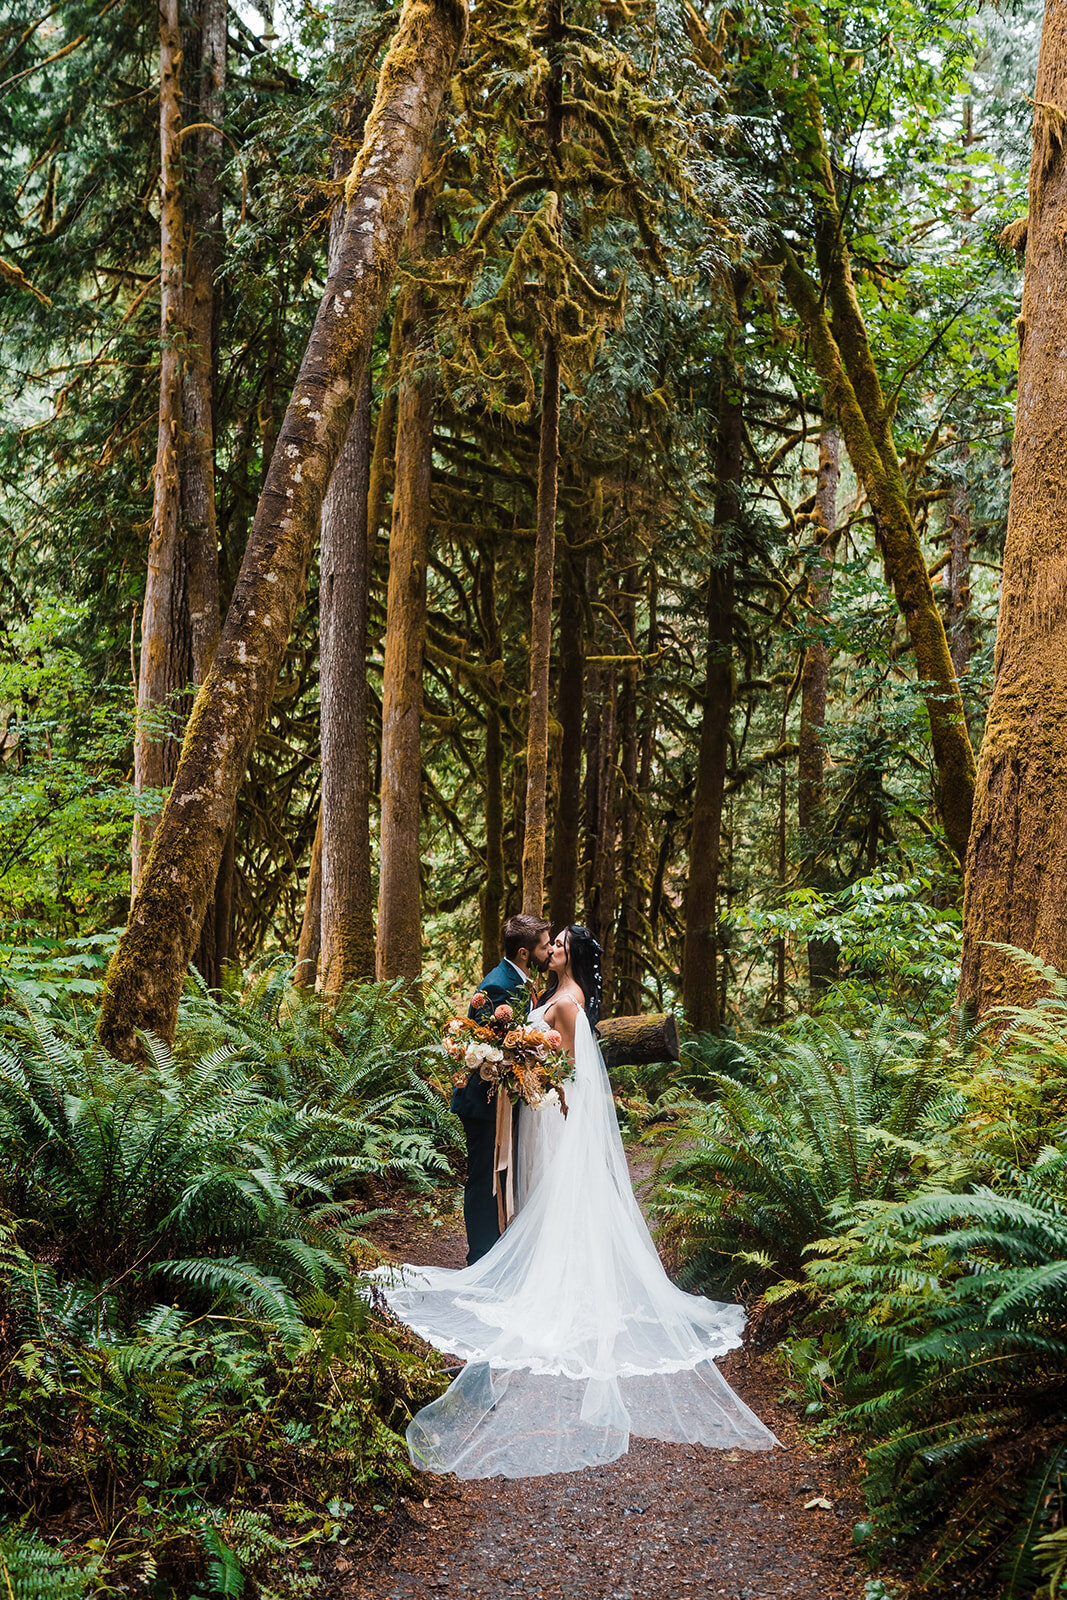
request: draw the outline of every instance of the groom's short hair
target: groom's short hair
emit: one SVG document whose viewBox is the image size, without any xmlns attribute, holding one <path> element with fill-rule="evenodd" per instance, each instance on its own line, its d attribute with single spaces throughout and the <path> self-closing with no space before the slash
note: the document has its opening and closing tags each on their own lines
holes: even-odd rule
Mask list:
<svg viewBox="0 0 1067 1600">
<path fill-rule="evenodd" d="M 503 928 L 504 955 L 511 960 L 524 948 L 532 954 L 542 935 L 551 926 L 544 919 L 525 913 L 519 913 L 508 919 Z"/>
</svg>

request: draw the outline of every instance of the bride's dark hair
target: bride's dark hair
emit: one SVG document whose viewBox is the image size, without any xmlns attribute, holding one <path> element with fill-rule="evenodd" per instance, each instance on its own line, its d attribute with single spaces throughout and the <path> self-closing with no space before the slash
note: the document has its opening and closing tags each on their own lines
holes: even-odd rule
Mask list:
<svg viewBox="0 0 1067 1600">
<path fill-rule="evenodd" d="M 595 1027 L 600 1018 L 602 991 L 601 946 L 584 925 L 570 925 L 563 930 L 566 936 L 566 947 L 572 975 L 586 997 L 586 1014 L 591 1026 Z M 553 974 L 545 996 L 546 1004 L 558 986 L 558 977 Z"/>
</svg>

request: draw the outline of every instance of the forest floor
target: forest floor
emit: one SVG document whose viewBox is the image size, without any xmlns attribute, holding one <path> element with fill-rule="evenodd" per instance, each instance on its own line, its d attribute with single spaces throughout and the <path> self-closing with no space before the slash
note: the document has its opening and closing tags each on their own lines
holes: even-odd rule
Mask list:
<svg viewBox="0 0 1067 1600">
<path fill-rule="evenodd" d="M 720 1451 L 634 1439 L 629 1453 L 609 1466 L 527 1480 L 425 1479 L 425 1500 L 404 1502 L 388 1531 L 356 1561 L 349 1547 L 329 1577 L 350 1600 L 423 1600 L 436 1595 L 484 1600 L 542 1597 L 550 1600 L 862 1600 L 866 1575 L 852 1547 L 851 1529 L 863 1513 L 854 1446 L 817 1450 L 805 1439 L 796 1406 L 780 1396 L 786 1380 L 773 1354 L 759 1355 L 742 1347 L 719 1363 L 728 1381 L 775 1433 L 784 1447 L 770 1452 Z M 388 1259 L 446 1266 L 464 1265 L 462 1218 L 456 1209 L 394 1212 L 377 1226 L 374 1240 Z M 633 1165 L 638 1193 L 647 1174 L 646 1162 Z"/>
</svg>

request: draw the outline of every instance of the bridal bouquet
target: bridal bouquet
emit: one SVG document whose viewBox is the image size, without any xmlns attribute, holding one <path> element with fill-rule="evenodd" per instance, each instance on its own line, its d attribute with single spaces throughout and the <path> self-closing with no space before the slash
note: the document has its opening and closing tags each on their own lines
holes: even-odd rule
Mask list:
<svg viewBox="0 0 1067 1600">
<path fill-rule="evenodd" d="M 495 1007 L 478 993 L 471 1002 L 476 1019 L 455 1015 L 447 1021 L 442 1041 L 445 1052 L 454 1064 L 453 1082 L 458 1085 L 466 1083 L 469 1073 L 477 1070 L 492 1099 L 502 1090 L 515 1103 L 521 1100 L 534 1107 L 554 1093 L 565 1116 L 568 1112 L 562 1084 L 574 1073 L 572 1060 L 563 1049 L 559 1032 L 530 1025 L 524 1020 L 529 1010 L 529 1001 L 519 1019 L 513 1006 L 505 1002 Z"/>
</svg>

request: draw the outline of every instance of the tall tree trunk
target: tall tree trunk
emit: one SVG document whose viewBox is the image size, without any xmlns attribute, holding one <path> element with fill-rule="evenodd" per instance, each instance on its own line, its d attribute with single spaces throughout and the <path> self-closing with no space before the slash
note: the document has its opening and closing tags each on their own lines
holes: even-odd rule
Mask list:
<svg viewBox="0 0 1067 1600">
<path fill-rule="evenodd" d="M 429 308 L 417 284 L 407 287 L 398 310 L 404 365 L 397 405 L 394 493 L 390 536 L 386 631 L 382 691 L 380 858 L 376 963 L 378 980 L 417 979 L 422 967 L 420 806 L 422 781 L 421 738 L 433 443 L 433 387 L 423 370 L 421 339 Z M 420 252 L 428 236 L 434 194 L 424 185 L 417 196 L 410 229 L 410 250 Z"/>
<path fill-rule="evenodd" d="M 611 1009 L 614 997 L 615 922 L 617 881 L 618 789 L 618 683 L 615 671 L 609 666 L 599 673 L 599 717 L 592 757 L 597 769 L 595 834 L 590 859 L 591 888 L 589 926 L 601 944 L 604 1005 L 605 1013 Z M 610 577 L 604 586 L 604 600 L 609 611 L 614 613 L 618 602 L 617 583 Z"/>
<path fill-rule="evenodd" d="M 561 590 L 559 618 L 559 672 L 557 688 L 557 719 L 561 728 L 558 797 L 554 816 L 550 884 L 550 920 L 554 930 L 574 923 L 576 915 L 578 863 L 580 835 L 582 742 L 584 695 L 584 608 L 577 574 L 569 564 Z"/>
<path fill-rule="evenodd" d="M 802 878 L 809 886 L 828 887 L 826 874 L 820 865 L 820 854 L 825 846 L 824 737 L 831 654 L 828 646 L 822 638 L 813 640 L 806 648 L 801 677 L 801 707 L 798 743 L 798 819 L 803 860 Z M 837 540 L 837 494 L 840 470 L 840 434 L 835 426 L 825 426 L 820 438 L 814 527 L 817 549 L 810 593 L 811 609 L 819 625 L 831 599 L 834 554 Z M 815 993 L 825 989 L 837 971 L 836 946 L 833 941 L 810 939 L 807 946 L 810 989 Z"/>
<path fill-rule="evenodd" d="M 215 392 L 218 310 L 215 282 L 222 254 L 222 205 L 220 180 L 227 50 L 227 0 L 201 0 L 183 36 L 183 65 L 194 69 L 199 92 L 193 123 L 187 115 L 183 149 L 185 160 L 185 220 L 187 232 L 183 318 L 186 340 L 182 388 L 183 430 L 180 467 L 181 539 L 185 562 L 193 683 L 202 684 L 210 667 L 220 632 L 220 592 L 215 490 Z M 228 952 L 227 884 L 208 903 L 195 960 L 209 987 L 218 987 Z"/>
<path fill-rule="evenodd" d="M 542 407 L 538 477 L 537 522 L 531 626 L 526 810 L 522 867 L 522 910 L 539 917 L 543 912 L 547 830 L 547 784 L 548 780 L 550 668 L 555 554 L 555 528 L 558 479 L 560 381 L 558 352 L 554 335 L 548 334 L 544 342 Z"/>
<path fill-rule="evenodd" d="M 161 200 L 160 210 L 161 360 L 159 417 L 152 520 L 142 621 L 134 757 L 134 792 L 168 788 L 178 768 L 179 745 L 174 733 L 158 727 L 160 714 L 169 722 L 178 714 L 173 698 L 191 679 L 193 670 L 180 531 L 179 439 L 182 422 L 182 353 L 184 241 L 181 146 L 181 41 L 177 0 L 159 0 Z M 159 817 L 150 810 L 137 810 L 132 843 L 132 890 L 136 892 Z"/>
<path fill-rule="evenodd" d="M 328 282 L 273 456 L 215 659 L 193 707 L 177 772 L 124 932 L 107 974 L 100 1023 L 100 1039 L 116 1054 L 132 1060 L 138 1048 L 136 1029 L 149 1028 L 172 1038 L 184 976 L 200 930 L 253 742 L 265 719 L 304 584 L 328 479 L 340 451 L 368 362 L 374 332 L 392 281 L 409 211 L 445 86 L 466 33 L 466 10 L 457 0 L 405 0 L 396 35 L 385 60 L 364 141 L 347 183 L 348 221 L 338 264 Z"/>
<path fill-rule="evenodd" d="M 298 988 L 315 989 L 321 948 L 322 912 L 322 849 L 323 827 L 321 800 L 319 813 L 311 852 L 303 915 L 299 937 L 293 979 Z"/>
<path fill-rule="evenodd" d="M 367 509 L 371 440 L 371 390 L 368 372 L 323 504 L 320 591 L 320 684 L 322 783 L 322 970 L 324 991 L 337 995 L 346 984 L 375 976 L 370 827 L 370 783 L 368 737 L 367 634 L 369 585 Z"/>
<path fill-rule="evenodd" d="M 322 771 L 321 826 L 321 956 L 323 991 L 336 996 L 350 982 L 375 976 L 371 862 L 367 657 L 369 583 L 368 506 L 371 460 L 371 378 L 368 370 L 322 505 L 320 568 L 320 733 Z M 343 178 L 350 164 L 352 140 L 366 108 L 349 102 L 342 113 L 333 159 L 334 178 Z M 345 221 L 344 204 L 339 201 L 330 219 L 330 262 L 336 261 L 343 244 Z"/>
<path fill-rule="evenodd" d="M 484 881 L 480 901 L 480 914 L 483 972 L 489 972 L 500 958 L 505 888 L 503 736 L 497 677 L 501 648 L 496 607 L 495 576 L 495 549 L 488 544 L 480 553 L 478 580 L 479 615 L 489 682 L 485 697 L 485 774 L 486 778 L 485 823 L 486 836 Z"/>
<path fill-rule="evenodd" d="M 387 485 L 395 459 L 395 429 L 397 406 L 397 376 L 403 353 L 401 343 L 402 322 L 400 316 L 394 316 L 387 360 L 382 382 L 382 394 L 375 430 L 368 491 L 367 524 L 372 570 L 387 492 Z"/>
<path fill-rule="evenodd" d="M 641 889 L 639 774 L 638 672 L 635 661 L 623 667 L 619 704 L 619 735 L 621 794 L 620 817 L 620 872 L 621 890 L 614 953 L 614 1008 L 617 1013 L 631 1015 L 638 1013 L 641 1007 L 640 899 Z M 636 653 L 636 569 L 627 574 L 627 591 L 620 597 L 619 616 L 629 636 L 630 646 Z"/>
<path fill-rule="evenodd" d="M 1067 473 L 1067 366 L 1061 353 L 1067 313 L 1067 265 L 1062 244 L 1067 231 L 1067 149 L 1062 138 L 1063 108 L 1067 103 L 1067 0 L 1047 0 L 1037 74 L 1022 314 L 1019 325 L 1021 342 L 1008 530 L 1004 558 L 992 697 L 980 759 L 974 821 L 966 878 L 961 998 L 979 1013 L 999 1004 L 1027 1001 L 1036 979 L 993 943 L 1017 947 L 1067 971 L 1067 744 L 1067 558 L 1062 535 L 1064 477 Z"/>
<path fill-rule="evenodd" d="M 709 562 L 706 610 L 706 674 L 690 841 L 682 973 L 683 1002 L 690 1027 L 695 1031 L 717 1031 L 721 1024 L 717 975 L 720 836 L 728 759 L 730 721 L 733 696 L 733 634 L 734 582 L 733 565 L 725 548 L 730 530 L 739 513 L 739 488 L 743 455 L 743 423 L 739 378 L 731 339 L 723 358 L 717 412 L 715 528 Z"/>
<path fill-rule="evenodd" d="M 605 689 L 604 675 L 598 666 L 586 664 L 583 699 L 586 709 L 583 743 L 585 759 L 583 844 L 580 872 L 583 882 L 583 913 L 586 925 L 596 934 L 598 930 L 598 893 L 595 868 L 601 809 L 601 794 L 605 774 L 601 772 L 600 759 Z M 590 644 L 593 654 L 597 653 L 602 630 L 598 610 L 600 578 L 600 562 L 598 556 L 590 556 L 586 561 L 585 584 L 590 606 Z"/>
<path fill-rule="evenodd" d="M 559 450 L 560 382 L 559 352 L 555 330 L 549 329 L 543 342 L 542 401 L 538 470 L 537 521 L 530 643 L 529 713 L 527 755 L 527 790 L 522 869 L 522 910 L 539 918 L 544 908 L 547 826 L 550 672 Z M 550 178 L 557 168 L 563 126 L 561 69 L 558 59 L 552 60 L 546 82 L 546 118 L 547 170 Z M 562 33 L 562 0 L 549 0 L 546 32 L 550 42 L 558 41 Z M 556 227 L 559 223 L 560 196 L 554 196 Z"/>
<path fill-rule="evenodd" d="M 973 645 L 973 627 L 970 580 L 972 547 L 970 499 L 966 481 L 963 477 L 952 489 L 947 518 L 947 530 L 949 541 L 949 561 L 945 570 L 946 606 L 946 624 L 953 664 L 958 678 L 969 672 Z M 970 449 L 963 443 L 956 454 L 956 463 L 961 474 L 965 474 Z"/>
<path fill-rule="evenodd" d="M 180 469 L 182 538 L 188 575 L 187 588 L 193 679 L 199 686 L 210 668 L 220 633 L 218 552 L 214 474 L 215 457 L 214 428 L 217 304 L 215 286 L 222 249 L 222 207 L 220 179 L 227 48 L 225 0 L 201 0 L 188 31 L 182 61 L 196 64 L 199 92 L 195 127 L 188 123 L 183 140 L 185 163 L 185 224 L 187 229 L 183 321 L 186 340 L 182 377 L 183 435 Z"/>
<path fill-rule="evenodd" d="M 801 103 L 791 103 L 791 125 L 795 131 L 797 153 L 810 177 L 811 193 L 816 209 L 816 250 L 822 286 L 818 289 L 799 263 L 791 246 L 782 241 L 783 283 L 808 336 L 811 358 L 827 393 L 835 396 L 838 418 L 852 465 L 870 500 L 886 571 L 908 630 L 930 720 L 932 748 L 938 775 L 937 801 L 949 846 L 961 862 L 965 859 L 974 797 L 975 765 L 961 697 L 943 623 L 912 514 L 892 432 L 892 406 L 885 401 L 852 276 L 845 234 L 816 91 L 812 86 Z"/>
</svg>

